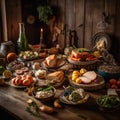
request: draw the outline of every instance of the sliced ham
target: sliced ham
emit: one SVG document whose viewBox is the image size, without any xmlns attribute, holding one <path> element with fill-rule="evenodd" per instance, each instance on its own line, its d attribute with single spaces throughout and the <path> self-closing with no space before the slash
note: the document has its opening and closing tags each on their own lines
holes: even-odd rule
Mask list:
<svg viewBox="0 0 120 120">
<path fill-rule="evenodd" d="M 72 50 L 71 55 L 72 55 L 76 58 L 87 58 L 89 56 L 89 52 L 79 52 L 75 50 Z"/>
<path fill-rule="evenodd" d="M 83 76 L 91 80 L 92 81 L 96 79 L 97 75 L 94 71 L 89 71 L 85 73 L 84 72 Z"/>
<path fill-rule="evenodd" d="M 89 71 L 85 73 L 84 72 L 83 76 L 80 77 L 81 81 L 86 84 L 88 84 L 92 82 L 92 81 L 96 79 L 97 75 L 94 71 Z"/>
<path fill-rule="evenodd" d="M 88 78 L 84 76 L 81 76 L 80 78 L 82 82 L 86 84 L 91 83 L 91 80 Z"/>
</svg>

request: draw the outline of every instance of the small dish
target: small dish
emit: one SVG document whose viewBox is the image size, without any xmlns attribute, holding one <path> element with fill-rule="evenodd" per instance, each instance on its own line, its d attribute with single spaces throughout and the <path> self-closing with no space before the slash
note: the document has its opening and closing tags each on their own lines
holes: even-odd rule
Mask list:
<svg viewBox="0 0 120 120">
<path fill-rule="evenodd" d="M 25 66 L 24 63 L 16 60 L 14 61 L 13 61 L 7 64 L 6 68 L 9 70 L 14 71 L 17 69 L 20 69 Z"/>
<path fill-rule="evenodd" d="M 19 56 L 18 60 L 21 61 L 26 61 L 33 60 L 37 58 L 38 58 L 38 52 L 32 51 L 23 51 L 25 52 L 21 52 L 19 55 Z"/>
<path fill-rule="evenodd" d="M 38 88 L 37 86 L 33 92 L 33 96 L 37 99 L 43 102 L 49 101 L 50 100 L 54 98 L 56 91 L 56 89 L 52 86 L 39 86 Z"/>
<path fill-rule="evenodd" d="M 11 71 L 9 70 L 5 70 L 3 73 L 3 78 L 6 79 L 10 79 L 12 76 L 13 75 Z"/>
<path fill-rule="evenodd" d="M 74 88 L 70 86 L 67 87 L 67 89 L 66 87 L 64 91 L 59 98 L 61 102 L 62 102 L 66 104 L 73 105 L 83 104 L 87 102 L 89 97 L 89 93 L 88 95 L 84 90 L 85 89 L 79 88 Z M 70 96 L 73 96 L 73 92 L 74 94 L 74 98 Z"/>
</svg>

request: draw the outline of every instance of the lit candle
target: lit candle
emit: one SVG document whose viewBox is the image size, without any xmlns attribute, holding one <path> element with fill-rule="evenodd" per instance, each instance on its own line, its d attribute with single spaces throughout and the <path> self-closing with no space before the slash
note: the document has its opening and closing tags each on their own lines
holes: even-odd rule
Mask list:
<svg viewBox="0 0 120 120">
<path fill-rule="evenodd" d="M 40 38 L 42 41 L 43 37 L 43 28 L 41 28 L 40 33 Z"/>
<path fill-rule="evenodd" d="M 43 37 L 43 28 L 41 28 L 40 31 L 40 50 L 41 48 Z"/>
</svg>

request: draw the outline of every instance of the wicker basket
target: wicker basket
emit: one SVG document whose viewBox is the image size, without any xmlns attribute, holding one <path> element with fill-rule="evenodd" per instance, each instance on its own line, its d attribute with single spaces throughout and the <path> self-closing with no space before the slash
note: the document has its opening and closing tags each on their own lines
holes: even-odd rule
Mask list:
<svg viewBox="0 0 120 120">
<path fill-rule="evenodd" d="M 102 89 L 105 85 L 105 81 L 103 77 L 98 75 L 96 79 L 98 79 L 99 83 L 95 83 L 85 84 L 81 83 L 83 84 L 79 84 L 73 81 L 71 77 L 73 75 L 68 75 L 68 78 L 70 85 L 76 88 L 82 88 L 87 91 L 92 91 Z"/>
<path fill-rule="evenodd" d="M 84 68 L 88 70 L 95 70 L 95 72 L 100 64 L 101 66 L 102 62 L 99 60 L 97 60 L 85 62 L 79 61 L 79 62 L 71 60 L 72 59 L 68 59 L 68 62 L 72 64 L 72 68 L 75 69 L 79 69 Z"/>
</svg>

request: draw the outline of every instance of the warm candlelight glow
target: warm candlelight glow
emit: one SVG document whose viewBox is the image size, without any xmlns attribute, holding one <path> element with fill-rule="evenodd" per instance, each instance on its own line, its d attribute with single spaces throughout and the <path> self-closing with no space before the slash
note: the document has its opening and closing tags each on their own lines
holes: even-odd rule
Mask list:
<svg viewBox="0 0 120 120">
<path fill-rule="evenodd" d="M 40 39 L 43 39 L 43 28 L 41 28 L 40 31 Z"/>
<path fill-rule="evenodd" d="M 40 31 L 40 50 L 41 48 L 43 37 L 43 28 L 41 28 Z"/>
</svg>

